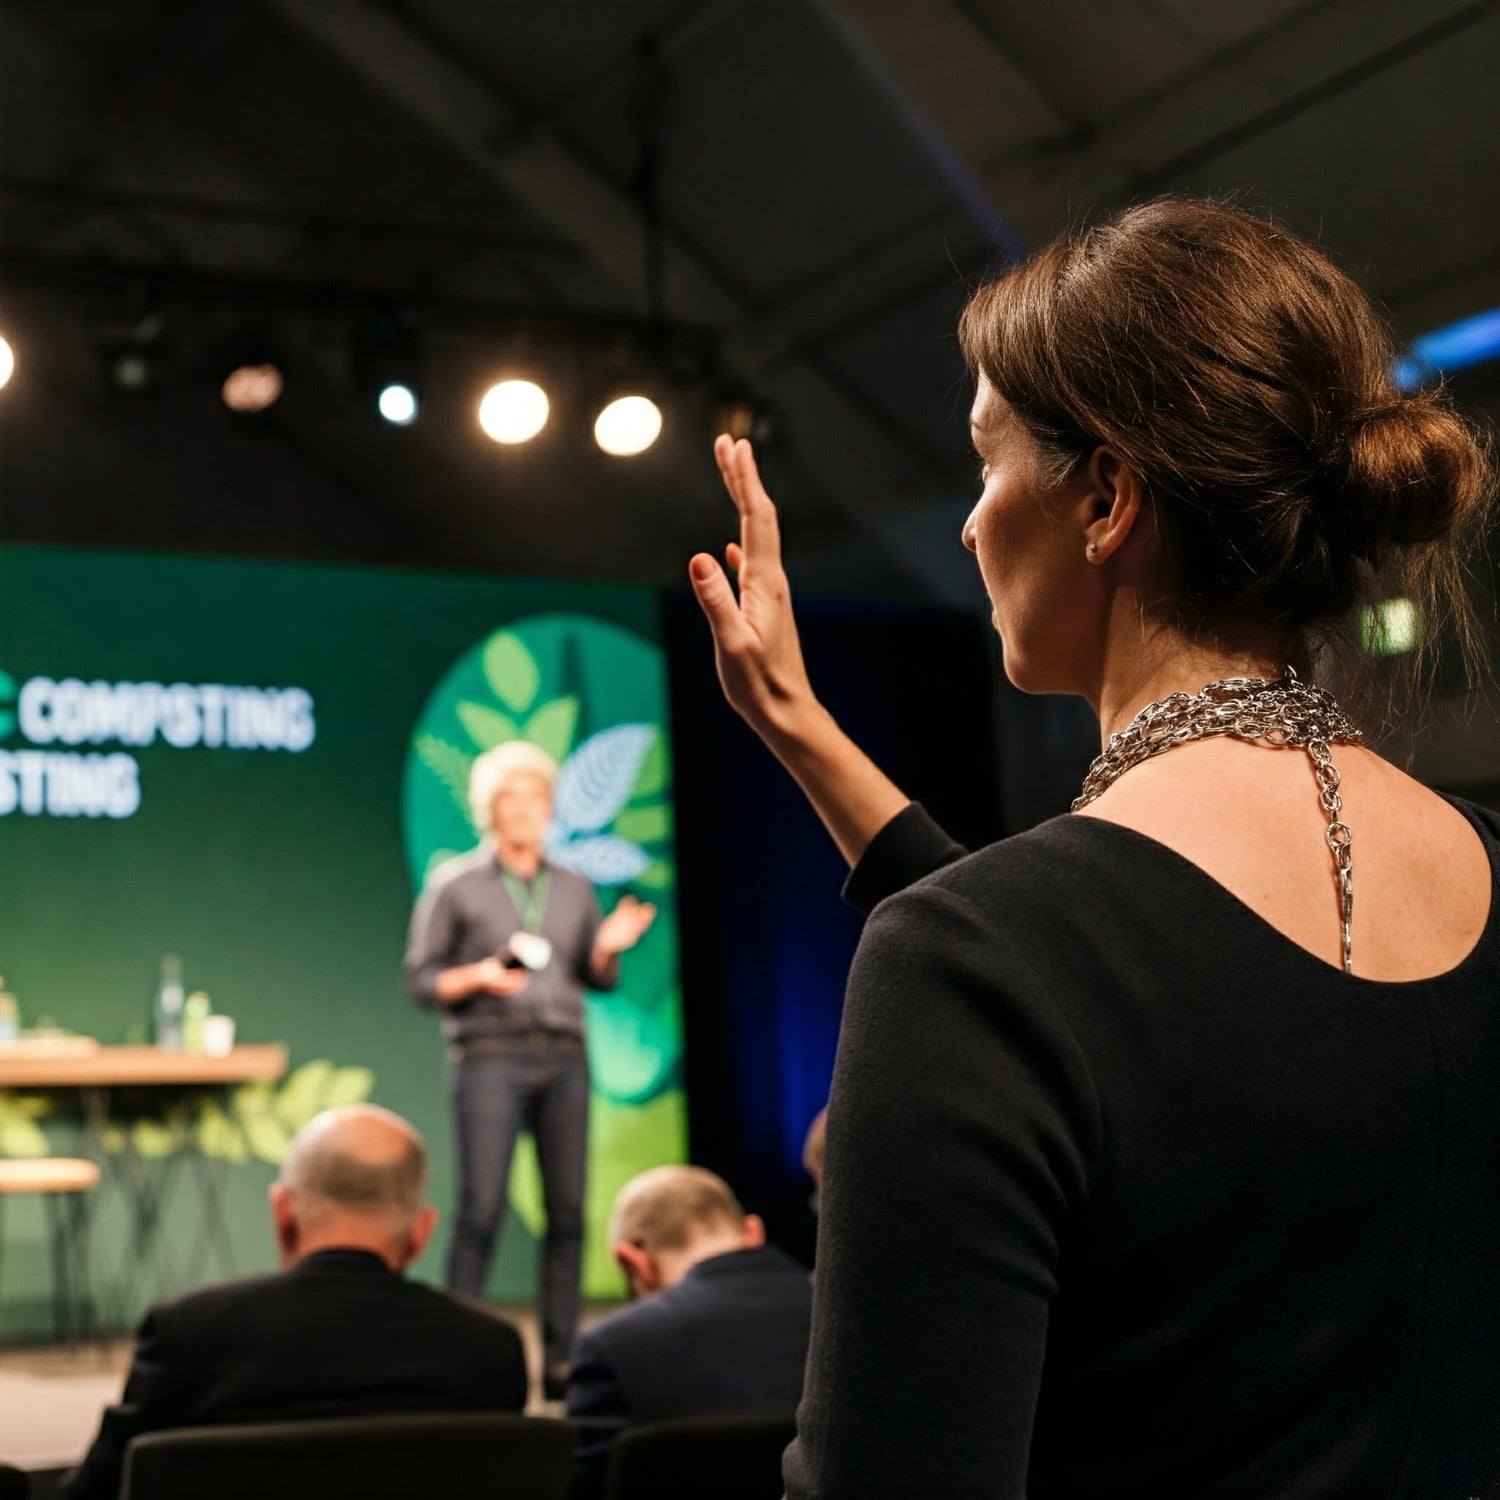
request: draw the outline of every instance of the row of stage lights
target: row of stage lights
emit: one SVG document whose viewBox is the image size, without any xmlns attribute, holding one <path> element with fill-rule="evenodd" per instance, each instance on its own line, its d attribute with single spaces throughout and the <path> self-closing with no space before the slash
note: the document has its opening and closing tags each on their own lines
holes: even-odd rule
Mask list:
<svg viewBox="0 0 1500 1500">
<path fill-rule="evenodd" d="M 537 437 L 547 425 L 552 406 L 545 390 L 532 380 L 512 377 L 491 385 L 478 402 L 476 411 L 479 428 L 498 445 L 519 446 Z M 657 403 L 642 393 L 624 393 L 602 405 L 592 425 L 596 445 L 608 455 L 623 457 L 639 455 L 653 446 L 662 431 L 663 415 Z M 243 415 L 255 415 L 270 409 L 280 397 L 284 383 L 279 368 L 271 363 L 237 366 L 226 374 L 220 393 L 226 408 Z M 416 386 L 404 380 L 389 380 L 375 391 L 375 410 L 382 420 L 395 427 L 410 427 L 418 419 L 421 403 Z"/>
<path fill-rule="evenodd" d="M 544 388 L 531 379 L 512 377 L 491 384 L 475 405 L 479 429 L 497 444 L 514 448 L 532 441 L 547 427 L 552 404 Z M 644 392 L 621 389 L 597 409 L 592 426 L 595 443 L 605 454 L 627 458 L 644 453 L 655 444 L 663 429 L 663 413 L 657 402 Z M 218 390 L 224 407 L 239 416 L 252 418 L 270 411 L 281 398 L 286 384 L 282 368 L 271 358 L 258 355 L 229 365 Z M 403 429 L 417 423 L 422 404 L 419 386 L 414 379 L 394 377 L 377 381 L 373 387 L 374 410 L 382 422 Z M 147 350 L 127 344 L 105 352 L 105 377 L 113 388 L 127 395 L 149 390 L 157 379 Z M 15 352 L 7 339 L 0 334 L 0 389 L 9 383 L 16 368 Z"/>
</svg>

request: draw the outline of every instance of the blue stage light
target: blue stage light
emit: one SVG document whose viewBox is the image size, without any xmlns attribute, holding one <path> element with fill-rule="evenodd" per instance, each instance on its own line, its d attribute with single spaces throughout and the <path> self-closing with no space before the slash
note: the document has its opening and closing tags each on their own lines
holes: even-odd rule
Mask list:
<svg viewBox="0 0 1500 1500">
<path fill-rule="evenodd" d="M 1401 391 L 1415 390 L 1447 373 L 1466 368 L 1500 356 L 1500 308 L 1494 308 L 1446 326 L 1415 338 L 1392 364 L 1392 377 Z"/>
</svg>

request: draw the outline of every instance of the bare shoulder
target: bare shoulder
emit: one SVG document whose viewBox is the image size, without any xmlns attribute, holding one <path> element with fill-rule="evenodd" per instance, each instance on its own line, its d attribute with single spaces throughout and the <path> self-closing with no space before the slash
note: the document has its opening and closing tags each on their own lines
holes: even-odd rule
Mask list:
<svg viewBox="0 0 1500 1500">
<path fill-rule="evenodd" d="M 1231 739 L 1187 744 L 1134 768 L 1087 809 L 1087 814 L 1118 823 L 1157 840 L 1191 861 L 1293 942 L 1333 965 L 1340 959 L 1338 908 L 1332 862 L 1323 834 L 1326 825 L 1309 759 L 1301 750 L 1271 750 Z M 1492 912 L 1491 865 L 1486 846 L 1464 812 L 1368 749 L 1336 746 L 1334 758 L 1342 777 L 1343 819 L 1352 831 L 1355 894 L 1354 963 L 1356 975 L 1381 980 L 1414 980 L 1443 973 L 1461 963 L 1478 941 Z"/>
</svg>

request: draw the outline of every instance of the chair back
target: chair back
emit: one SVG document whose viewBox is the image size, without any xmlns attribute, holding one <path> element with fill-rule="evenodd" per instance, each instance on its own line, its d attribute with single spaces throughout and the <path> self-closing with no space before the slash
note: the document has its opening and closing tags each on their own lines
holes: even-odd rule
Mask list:
<svg viewBox="0 0 1500 1500">
<path fill-rule="evenodd" d="M 782 1454 L 796 1434 L 795 1415 L 788 1413 L 697 1417 L 625 1428 L 610 1446 L 605 1494 L 608 1500 L 779 1500 L 784 1491 L 781 1467 Z"/>
<path fill-rule="evenodd" d="M 121 1500 L 319 1500 L 346 1495 L 366 1500 L 411 1500 L 415 1497 L 458 1495 L 490 1500 L 566 1500 L 577 1433 L 567 1421 L 487 1413 L 483 1414 L 399 1414 L 188 1428 L 143 1435 L 127 1447 Z"/>
</svg>

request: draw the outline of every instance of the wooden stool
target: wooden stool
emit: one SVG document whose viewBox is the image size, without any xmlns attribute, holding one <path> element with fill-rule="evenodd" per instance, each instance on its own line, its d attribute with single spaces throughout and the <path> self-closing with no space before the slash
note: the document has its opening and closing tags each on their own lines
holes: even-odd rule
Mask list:
<svg viewBox="0 0 1500 1500">
<path fill-rule="evenodd" d="M 52 1263 L 52 1291 L 54 1330 L 61 1337 L 88 1336 L 92 1330 L 93 1310 L 89 1287 L 87 1241 L 87 1194 L 97 1185 L 100 1173 L 96 1163 L 77 1158 L 0 1159 L 0 1252 L 4 1246 L 3 1209 L 7 1195 L 32 1194 L 41 1196 L 45 1205 Z"/>
</svg>

